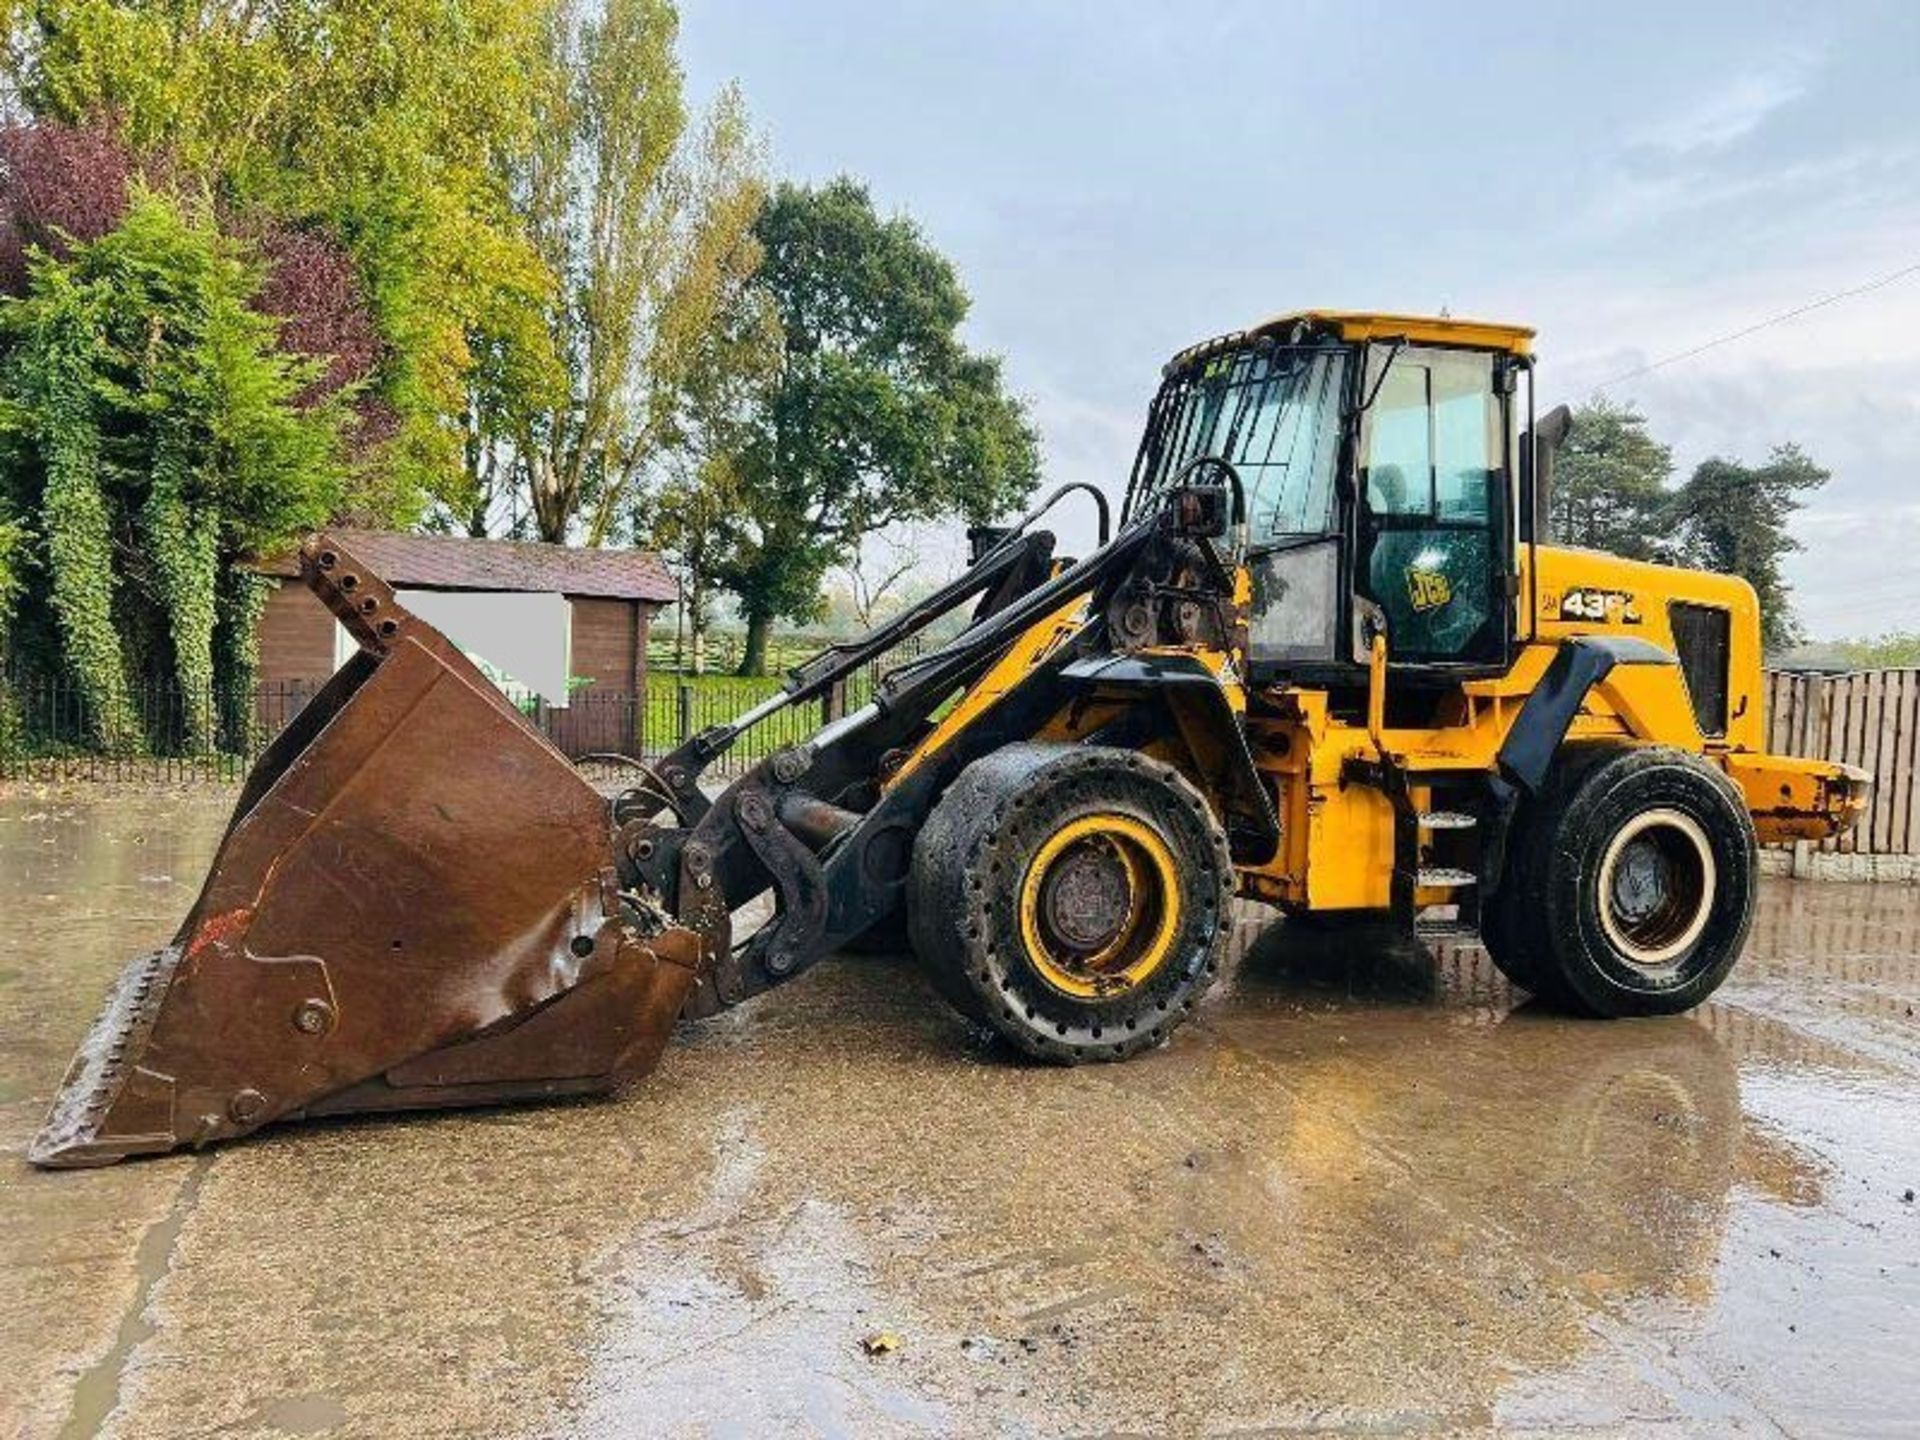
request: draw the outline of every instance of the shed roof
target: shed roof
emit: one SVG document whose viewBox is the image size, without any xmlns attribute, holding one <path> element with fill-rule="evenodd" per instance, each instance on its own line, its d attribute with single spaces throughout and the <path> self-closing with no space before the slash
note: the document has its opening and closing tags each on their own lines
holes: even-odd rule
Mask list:
<svg viewBox="0 0 1920 1440">
<path fill-rule="evenodd" d="M 667 605 L 680 598 L 677 584 L 656 553 L 637 549 L 589 549 L 539 542 L 343 529 L 336 532 L 351 552 L 390 585 L 423 589 L 558 593 L 574 596 L 627 599 Z M 297 552 L 291 551 L 260 563 L 260 573 L 292 578 L 300 573 Z"/>
</svg>

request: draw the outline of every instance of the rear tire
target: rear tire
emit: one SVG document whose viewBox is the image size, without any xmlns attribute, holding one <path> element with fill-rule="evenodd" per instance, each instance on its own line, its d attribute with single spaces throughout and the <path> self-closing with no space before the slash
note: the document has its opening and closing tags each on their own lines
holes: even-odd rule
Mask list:
<svg viewBox="0 0 1920 1440">
<path fill-rule="evenodd" d="M 1160 1042 L 1185 1019 L 1216 976 L 1225 947 L 1233 871 L 1224 834 L 1203 797 L 1173 769 L 1132 752 L 1104 747 L 1021 744 L 1003 748 L 968 767 L 943 796 L 917 839 L 908 891 L 909 931 L 936 987 L 965 1017 L 987 1024 L 1028 1055 L 1060 1063 L 1121 1059 Z"/>
<path fill-rule="evenodd" d="M 1495 967 L 1512 985 L 1531 994 L 1539 995 L 1543 984 L 1534 958 L 1537 944 L 1521 934 L 1519 905 L 1514 898 L 1517 888 L 1510 870 L 1501 890 L 1487 902 L 1481 924 L 1480 939 Z"/>
<path fill-rule="evenodd" d="M 1511 981 L 1562 1008 L 1603 1018 L 1672 1014 L 1698 1006 L 1721 984 L 1743 947 L 1751 922 L 1758 849 L 1745 805 L 1721 772 L 1698 756 L 1668 747 L 1586 747 L 1570 753 L 1543 793 L 1516 821 L 1510 871 L 1490 905 L 1482 937 L 1495 964 Z"/>
<path fill-rule="evenodd" d="M 1505 847 L 1506 864 L 1499 888 L 1484 902 L 1480 938 L 1496 968 L 1514 985 L 1557 1009 L 1570 1010 L 1579 1008 L 1557 983 L 1555 969 L 1548 956 L 1552 941 L 1546 930 L 1535 864 L 1547 847 L 1550 838 L 1541 820 L 1550 795 L 1522 802 L 1512 820 Z M 1559 751 L 1549 783 L 1549 793 L 1576 791 L 1592 771 L 1624 752 L 1620 746 L 1574 745 Z"/>
</svg>

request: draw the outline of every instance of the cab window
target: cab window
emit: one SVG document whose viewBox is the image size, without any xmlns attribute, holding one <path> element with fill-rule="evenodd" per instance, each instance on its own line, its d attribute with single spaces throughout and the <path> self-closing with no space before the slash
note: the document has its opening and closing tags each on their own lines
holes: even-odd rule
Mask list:
<svg viewBox="0 0 1920 1440">
<path fill-rule="evenodd" d="M 1138 468 L 1137 499 L 1145 504 L 1197 457 L 1214 454 L 1232 463 L 1246 491 L 1250 542 L 1254 549 L 1295 537 L 1335 533 L 1336 484 L 1348 352 L 1340 347 L 1257 344 L 1224 352 L 1169 380 L 1156 404 Z"/>
<path fill-rule="evenodd" d="M 1264 542 L 1323 533 L 1333 529 L 1334 482 L 1340 442 L 1340 414 L 1346 356 L 1337 352 L 1325 352 L 1305 358 L 1265 388 L 1237 461 L 1248 494 L 1251 544 L 1257 548 Z"/>
<path fill-rule="evenodd" d="M 1366 461 L 1368 507 L 1377 514 L 1479 524 L 1485 523 L 1501 458 L 1497 405 L 1492 390 L 1492 357 L 1484 354 L 1406 350 L 1393 360 L 1382 379 L 1376 368 L 1387 361 L 1387 351 L 1377 352 L 1374 361 L 1379 388 L 1370 411 Z"/>
<path fill-rule="evenodd" d="M 1390 654 L 1403 661 L 1474 661 L 1492 659 L 1504 639 L 1504 588 L 1500 571 L 1500 541 L 1503 408 L 1494 388 L 1494 357 L 1482 352 L 1380 346 L 1370 354 L 1368 382 L 1373 398 L 1363 425 L 1359 576 L 1361 587 L 1386 616 Z"/>
</svg>

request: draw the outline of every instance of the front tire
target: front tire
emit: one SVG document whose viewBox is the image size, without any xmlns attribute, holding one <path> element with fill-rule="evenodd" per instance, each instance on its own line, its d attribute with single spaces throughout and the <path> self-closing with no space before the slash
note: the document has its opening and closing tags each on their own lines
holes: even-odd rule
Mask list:
<svg viewBox="0 0 1920 1440">
<path fill-rule="evenodd" d="M 1515 865 L 1490 906 L 1483 936 L 1496 963 L 1514 981 L 1560 1007 L 1604 1018 L 1673 1014 L 1698 1006 L 1722 983 L 1745 943 L 1752 916 L 1758 846 L 1744 803 L 1721 772 L 1698 756 L 1668 747 L 1603 747 L 1570 753 L 1532 810 L 1517 822 Z"/>
<path fill-rule="evenodd" d="M 985 1023 L 1027 1054 L 1058 1063 L 1121 1059 L 1160 1042 L 1186 1019 L 1219 970 L 1234 875 L 1224 835 L 1205 800 L 1176 770 L 1132 752 L 1105 747 L 1017 744 L 969 765 L 944 795 L 917 839 L 907 901 L 911 936 L 939 991 L 967 1017 Z"/>
</svg>

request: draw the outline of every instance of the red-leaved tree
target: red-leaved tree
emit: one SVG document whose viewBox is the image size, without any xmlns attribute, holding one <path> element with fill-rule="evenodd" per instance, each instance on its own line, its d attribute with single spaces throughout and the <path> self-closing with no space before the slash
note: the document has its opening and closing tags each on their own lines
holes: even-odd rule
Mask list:
<svg viewBox="0 0 1920 1440">
<path fill-rule="evenodd" d="M 16 295 L 25 293 L 29 250 L 37 247 L 64 258 L 73 244 L 95 240 L 117 228 L 126 212 L 129 182 L 137 168 L 110 117 L 100 117 L 79 126 L 41 120 L 0 126 L 0 292 Z"/>
<path fill-rule="evenodd" d="M 112 117 L 103 115 L 76 126 L 46 119 L 0 125 L 0 293 L 24 294 L 32 249 L 37 248 L 64 259 L 73 245 L 95 240 L 117 228 L 127 211 L 130 185 L 137 176 L 156 189 L 168 188 L 172 170 L 163 157 L 134 156 L 121 139 Z M 221 228 L 251 244 L 263 263 L 263 279 L 253 306 L 280 321 L 279 343 L 286 352 L 324 360 L 326 369 L 300 398 L 303 405 L 316 404 L 370 377 L 382 354 L 382 344 L 351 256 L 335 239 L 318 230 L 255 214 L 222 214 Z M 368 401 L 369 428 L 380 428 Z"/>
<path fill-rule="evenodd" d="M 326 368 L 302 399 L 311 404 L 367 379 L 380 359 L 383 348 L 351 257 L 334 239 L 311 229 L 294 227 L 278 221 L 265 221 L 247 227 L 265 265 L 265 277 L 254 303 L 261 312 L 280 318 L 279 344 L 289 352 L 326 360 Z"/>
</svg>

